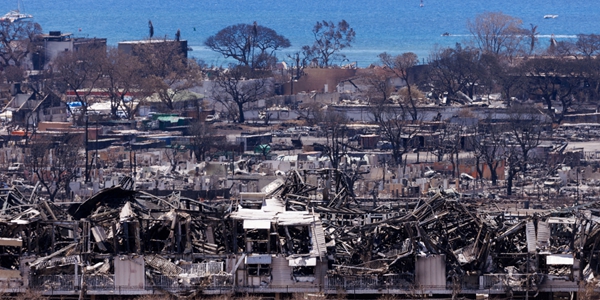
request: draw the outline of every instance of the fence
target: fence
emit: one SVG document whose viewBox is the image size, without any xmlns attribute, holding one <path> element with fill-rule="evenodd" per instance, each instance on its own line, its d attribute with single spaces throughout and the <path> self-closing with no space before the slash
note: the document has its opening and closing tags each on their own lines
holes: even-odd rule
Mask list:
<svg viewBox="0 0 600 300">
<path fill-rule="evenodd" d="M 189 286 L 185 287 L 185 286 L 181 284 L 178 277 L 159 275 L 155 275 L 150 278 L 146 276 L 146 289 L 153 289 L 155 288 L 163 290 L 171 291 L 182 290 L 186 290 L 190 288 Z"/>
<path fill-rule="evenodd" d="M 537 286 L 534 282 L 541 282 L 541 277 L 533 274 L 529 276 L 530 284 L 526 284 L 527 274 L 489 274 L 478 276 L 478 282 L 474 279 L 454 285 L 450 282 L 441 286 L 426 286 L 415 284 L 414 275 L 408 274 L 384 275 L 352 275 L 326 276 L 323 286 L 319 285 L 301 286 L 233 286 L 233 279 L 231 274 L 222 273 L 203 276 L 173 276 L 155 275 L 151 277 L 146 277 L 146 291 L 159 289 L 176 293 L 180 292 L 201 289 L 213 294 L 229 293 L 233 291 L 258 292 L 265 292 L 273 289 L 292 292 L 303 290 L 323 291 L 327 293 L 335 293 L 341 291 L 349 293 L 355 292 L 376 293 L 395 293 L 402 292 L 415 295 L 435 292 L 448 294 L 453 292 L 468 291 L 479 291 L 483 293 L 496 294 L 511 291 L 575 291 L 579 288 L 575 282 L 564 279 L 559 287 L 554 281 Z M 31 277 L 30 284 L 31 289 L 54 293 L 67 293 L 79 291 L 81 276 L 67 275 L 42 275 Z M 85 275 L 83 279 L 88 291 L 102 291 L 133 294 L 144 291 L 137 287 L 115 286 L 114 275 Z M 218 271 L 222 264 L 213 263 L 184 266 L 183 269 L 191 273 L 202 274 Z"/>
<path fill-rule="evenodd" d="M 41 290 L 64 291 L 71 291 L 75 290 L 75 275 L 44 275 L 40 276 L 35 276 L 31 278 L 30 284 L 32 289 Z"/>
<path fill-rule="evenodd" d="M 88 275 L 84 276 L 84 281 L 88 290 L 114 290 L 115 288 L 114 277 L 113 275 Z"/>
<path fill-rule="evenodd" d="M 220 274 L 223 270 L 224 266 L 224 262 L 207 262 L 203 263 L 184 265 L 179 266 L 183 269 L 183 273 L 201 277 L 217 274 Z"/>
<path fill-rule="evenodd" d="M 196 266 L 187 266 L 188 276 L 173 276 L 155 275 L 151 277 L 146 277 L 146 290 L 160 289 L 175 292 L 201 288 L 215 289 L 231 289 L 232 285 L 232 279 L 231 275 L 222 273 L 218 274 L 213 274 L 222 269 L 224 263 L 220 263 L 196 264 Z M 81 276 L 69 275 L 41 275 L 41 276 L 31 276 L 30 287 L 35 290 L 57 292 L 72 292 L 80 290 L 81 286 Z M 114 275 L 85 275 L 83 278 L 86 290 L 91 291 L 130 291 L 141 290 L 137 287 L 121 286 L 115 286 Z M 203 274 L 201 277 L 195 274 Z"/>
<path fill-rule="evenodd" d="M 414 285 L 414 275 L 405 274 L 403 275 L 392 275 L 379 277 L 375 275 L 360 275 L 338 276 L 327 276 L 325 282 L 325 288 L 332 290 L 353 290 L 391 288 L 411 289 Z"/>
</svg>

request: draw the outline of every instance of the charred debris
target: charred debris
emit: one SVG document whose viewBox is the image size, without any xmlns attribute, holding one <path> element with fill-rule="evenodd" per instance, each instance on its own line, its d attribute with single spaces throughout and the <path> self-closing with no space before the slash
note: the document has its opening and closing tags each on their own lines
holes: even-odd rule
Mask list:
<svg viewBox="0 0 600 300">
<path fill-rule="evenodd" d="M 577 292 L 584 286 L 596 289 L 599 277 L 600 203 L 592 202 L 579 206 L 540 210 L 506 210 L 492 204 L 470 202 L 451 190 L 439 191 L 429 197 L 364 204 L 356 200 L 346 175 L 331 169 L 308 171 L 292 170 L 255 193 L 241 193 L 233 199 L 204 201 L 182 197 L 177 191 L 163 198 L 133 189 L 133 180 L 127 176 L 117 185 L 100 191 L 81 203 L 51 203 L 33 194 L 27 196 L 14 187 L 0 189 L 0 283 L 4 291 L 21 292 L 31 289 L 50 295 L 131 295 L 167 293 L 179 296 L 190 296 L 202 294 L 319 292 L 325 294 L 340 293 L 430 295 L 493 294 L 536 294 L 548 292 Z M 322 193 L 323 187 L 311 185 L 311 176 L 331 183 L 328 193 Z"/>
</svg>

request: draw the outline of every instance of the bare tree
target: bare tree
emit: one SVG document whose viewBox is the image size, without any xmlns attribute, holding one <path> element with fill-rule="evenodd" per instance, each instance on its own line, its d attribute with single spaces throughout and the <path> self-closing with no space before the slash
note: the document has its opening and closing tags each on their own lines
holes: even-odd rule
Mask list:
<svg viewBox="0 0 600 300">
<path fill-rule="evenodd" d="M 574 42 L 566 40 L 564 41 L 558 41 L 552 36 L 550 40 L 550 44 L 545 53 L 546 54 L 551 56 L 558 57 L 577 56 L 577 50 Z"/>
<path fill-rule="evenodd" d="M 39 37 L 42 32 L 41 26 L 37 23 L 29 22 L 12 22 L 7 19 L 0 21 L 0 66 L 5 67 L 10 65 L 21 66 L 24 60 L 30 53 L 34 53 L 41 41 Z"/>
<path fill-rule="evenodd" d="M 355 39 L 356 32 L 344 19 L 336 24 L 332 21 L 327 21 L 317 22 L 313 28 L 312 31 L 315 41 L 310 49 L 314 56 L 318 62 L 319 66 L 327 68 L 332 64 L 335 59 L 340 58 L 345 58 L 345 55 L 338 53 L 344 49 L 351 46 Z"/>
<path fill-rule="evenodd" d="M 14 65 L 9 65 L 4 68 L 4 77 L 8 83 L 22 82 L 25 78 L 25 73 L 23 69 Z"/>
<path fill-rule="evenodd" d="M 586 94 L 583 96 L 590 100 L 594 99 L 598 99 L 598 95 L 600 95 L 600 57 L 596 55 L 596 57 L 589 59 L 585 65 L 586 67 L 586 71 L 588 75 L 586 79 L 583 84 Z M 600 103 L 596 103 L 597 107 L 600 106 Z"/>
<path fill-rule="evenodd" d="M 215 100 L 227 108 L 230 114 L 233 115 L 236 122 L 241 123 L 245 122 L 244 109 L 244 105 L 257 102 L 261 98 L 268 96 L 272 94 L 272 85 L 269 79 L 263 78 L 246 79 L 252 76 L 252 72 L 246 68 L 241 66 L 234 66 L 218 74 L 215 80 L 216 89 L 214 89 L 213 96 Z"/>
<path fill-rule="evenodd" d="M 184 145 L 176 144 L 171 144 L 171 145 L 164 148 L 163 153 L 167 159 L 171 167 L 170 172 L 174 174 L 177 169 L 178 163 L 181 161 L 187 152 Z"/>
<path fill-rule="evenodd" d="M 576 50 L 587 58 L 591 58 L 596 55 L 600 53 L 600 35 L 594 34 L 577 34 L 577 40 L 574 45 Z"/>
<path fill-rule="evenodd" d="M 489 71 L 483 63 L 481 52 L 475 49 L 469 48 L 463 49 L 459 44 L 454 48 L 449 48 L 434 52 L 430 61 L 428 75 L 435 93 L 447 96 L 447 105 L 452 101 L 465 102 L 464 94 L 472 100 L 476 92 L 476 87 L 489 77 Z"/>
<path fill-rule="evenodd" d="M 294 93 L 294 82 L 300 79 L 304 74 L 304 70 L 309 64 L 312 58 L 312 52 L 309 46 L 303 46 L 300 51 L 297 51 L 292 54 L 287 55 L 293 62 L 290 67 L 291 71 L 290 76 L 290 94 L 293 95 Z"/>
<path fill-rule="evenodd" d="M 75 171 L 81 159 L 79 151 L 82 146 L 82 139 L 80 135 L 68 134 L 63 134 L 54 139 L 49 136 L 44 136 L 31 143 L 30 148 L 29 166 L 36 178 L 44 188 L 49 195 L 50 201 L 54 201 L 61 190 L 68 190 L 69 183 L 76 175 Z"/>
<path fill-rule="evenodd" d="M 403 156 L 410 150 L 412 145 L 410 144 L 417 132 L 418 126 L 412 126 L 414 122 L 407 119 L 409 114 L 404 110 L 400 109 L 401 110 L 381 109 L 381 114 L 378 118 L 378 124 L 380 127 L 381 136 L 391 143 L 392 157 L 396 165 L 401 165 L 403 161 Z"/>
<path fill-rule="evenodd" d="M 140 98 L 144 96 L 143 81 L 141 74 L 142 70 L 142 66 L 137 57 L 128 54 L 118 50 L 117 48 L 110 48 L 107 53 L 107 56 L 102 68 L 103 77 L 100 85 L 103 90 L 108 93 L 111 107 L 111 115 L 114 120 L 118 118 L 117 112 L 122 108 L 130 120 L 134 115 L 137 109 L 132 98 L 135 96 Z"/>
<path fill-rule="evenodd" d="M 210 49 L 221 54 L 226 58 L 230 57 L 236 60 L 241 64 L 247 67 L 254 68 L 265 68 L 272 65 L 275 51 L 290 47 L 291 45 L 289 40 L 272 29 L 258 24 L 255 21 L 254 24 L 238 24 L 229 26 L 222 29 L 216 34 L 208 38 L 204 43 Z"/>
<path fill-rule="evenodd" d="M 185 57 L 185 53 L 186 49 L 181 49 L 181 43 L 177 41 L 169 41 L 165 40 L 146 44 L 136 45 L 133 50 L 133 55 L 137 56 L 143 68 L 144 72 L 142 73 L 144 89 L 149 93 L 156 93 L 162 103 L 170 110 L 174 110 L 177 97 L 183 92 L 191 88 L 201 84 L 202 73 L 196 61 Z"/>
<path fill-rule="evenodd" d="M 572 104 L 572 94 L 581 82 L 579 62 L 573 60 L 569 61 L 558 58 L 534 58 L 526 61 L 523 66 L 523 72 L 530 95 L 540 97 L 546 105 L 547 112 L 555 122 L 560 122 L 566 112 Z M 553 101 L 559 101 L 562 106 L 562 111 L 558 112 L 553 108 Z"/>
<path fill-rule="evenodd" d="M 207 152 L 208 152 L 214 147 L 225 141 L 223 137 L 216 136 L 214 133 L 214 129 L 208 124 L 206 122 L 198 121 L 191 124 L 189 129 L 190 141 L 190 145 L 193 151 L 198 162 L 205 160 Z"/>
<path fill-rule="evenodd" d="M 527 165 L 536 157 L 532 157 L 531 151 L 537 147 L 541 141 L 541 136 L 544 129 L 544 125 L 546 118 L 537 110 L 528 107 L 520 106 L 513 106 L 508 112 L 509 115 L 506 128 L 507 132 L 507 139 L 505 139 L 506 159 L 508 168 L 507 177 L 507 196 L 512 194 L 513 179 L 520 173 L 524 174 L 527 170 Z"/>
<path fill-rule="evenodd" d="M 498 169 L 502 164 L 504 160 L 504 131 L 502 127 L 494 123 L 491 115 L 488 115 L 479 128 L 480 134 L 471 140 L 474 151 L 474 154 L 478 162 L 481 161 L 487 166 L 490 173 L 490 178 L 492 182 L 492 185 L 496 186 L 498 179 Z"/>
<path fill-rule="evenodd" d="M 474 20 L 468 20 L 467 25 L 468 30 L 472 34 L 475 41 L 481 51 L 498 55 L 505 54 L 515 53 L 523 37 L 522 20 L 499 12 L 485 12 L 476 16 Z"/>
<path fill-rule="evenodd" d="M 380 54 L 379 53 L 379 58 L 385 69 L 396 77 L 399 78 L 405 82 L 408 92 L 406 96 L 406 101 L 409 106 L 408 112 L 413 120 L 417 120 L 418 116 L 417 111 L 416 99 L 414 99 L 411 89 L 411 82 L 408 81 L 411 77 L 411 70 L 418 62 L 418 58 L 416 54 L 409 52 L 394 56 L 393 56 L 385 52 Z"/>
<path fill-rule="evenodd" d="M 520 65 L 513 64 L 505 60 L 493 59 L 493 58 L 488 61 L 487 67 L 490 72 L 491 79 L 494 85 L 498 87 L 508 107 L 512 106 L 512 99 L 519 91 L 523 91 L 525 84 L 525 79 Z"/>
<path fill-rule="evenodd" d="M 391 105 L 390 97 L 394 90 L 393 84 L 389 77 L 389 72 L 382 67 L 376 66 L 376 67 L 368 69 L 366 73 L 361 78 L 367 83 L 368 89 L 366 92 L 369 102 L 369 108 L 373 116 L 375 122 L 378 122 L 386 110 Z"/>
<path fill-rule="evenodd" d="M 299 105 L 297 112 L 299 116 L 298 119 L 304 119 L 308 125 L 317 125 L 320 121 L 324 120 L 324 116 L 326 115 L 326 111 L 324 111 L 324 106 L 317 102 L 311 102 Z"/>
<path fill-rule="evenodd" d="M 348 133 L 347 129 L 347 125 L 349 121 L 345 114 L 340 112 L 329 112 L 325 115 L 322 115 L 323 119 L 319 120 L 320 125 L 325 134 L 326 142 L 324 152 L 331 162 L 332 168 L 337 169 L 340 167 L 340 163 L 343 157 L 347 152 Z"/>
<path fill-rule="evenodd" d="M 453 166 L 453 172 L 455 171 L 455 167 L 456 163 L 454 157 L 460 149 L 459 144 L 460 144 L 461 126 L 456 124 L 444 123 L 442 127 L 438 128 L 435 133 L 433 143 L 429 149 L 429 151 L 432 155 L 436 157 L 437 161 L 439 162 L 443 161 L 445 157 L 450 160 Z"/>
<path fill-rule="evenodd" d="M 81 112 L 78 117 L 78 122 L 81 123 L 87 112 L 90 101 L 93 97 L 93 92 L 94 88 L 98 87 L 103 76 L 102 69 L 103 62 L 105 59 L 106 53 L 103 48 L 89 47 L 81 47 L 78 51 L 64 52 L 56 58 L 53 68 L 53 78 L 58 94 L 71 91 L 75 97 L 75 101 L 81 103 Z"/>
</svg>

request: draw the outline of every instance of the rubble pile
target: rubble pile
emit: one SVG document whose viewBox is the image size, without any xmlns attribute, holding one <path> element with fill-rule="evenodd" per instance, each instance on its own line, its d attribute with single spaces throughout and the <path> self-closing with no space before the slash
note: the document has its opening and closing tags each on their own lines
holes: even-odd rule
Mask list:
<svg viewBox="0 0 600 300">
<path fill-rule="evenodd" d="M 302 204 L 321 216 L 328 248 L 328 256 L 334 266 L 327 273 L 336 276 L 359 275 L 376 275 L 383 283 L 393 276 L 398 276 L 410 284 L 423 284 L 416 282 L 417 262 L 422 258 L 437 256 L 444 257 L 446 282 L 467 284 L 470 277 L 492 274 L 498 283 L 502 277 L 505 285 L 526 287 L 533 289 L 546 280 L 577 280 L 580 265 L 584 267 L 588 282 L 592 282 L 594 277 L 589 266 L 598 266 L 597 245 L 600 240 L 600 227 L 596 202 L 569 208 L 518 213 L 499 210 L 497 206 L 483 206 L 479 203 L 468 203 L 453 191 L 439 192 L 430 198 L 407 203 L 402 208 L 395 203 L 384 203 L 376 208 L 347 202 L 342 206 L 333 207 L 309 200 L 301 202 L 312 197 L 306 192 L 313 190 L 295 179 L 295 185 L 288 185 L 280 196 L 288 200 L 288 207 L 293 208 Z M 588 253 L 586 257 L 582 257 L 583 252 Z"/>
<path fill-rule="evenodd" d="M 144 271 L 142 263 L 140 284 L 145 283 L 144 273 L 152 283 L 155 276 L 165 276 L 173 279 L 177 285 L 201 282 L 189 279 L 199 272 L 184 272 L 181 266 L 185 265 L 188 270 L 194 270 L 194 265 L 212 262 L 207 256 L 227 253 L 223 223 L 224 210 L 195 200 L 179 197 L 177 193 L 167 197 L 157 197 L 147 193 L 131 190 L 132 184 L 123 180 L 120 185 L 105 189 L 83 202 L 60 207 L 46 201 L 34 199 L 30 202 L 16 188 L 5 189 L 0 201 L 3 212 L 0 222 L 0 245 L 5 254 L 0 263 L 1 270 L 20 270 L 31 275 L 30 286 L 44 290 L 69 289 L 87 284 L 95 288 L 110 287 L 114 290 L 115 285 L 129 286 L 131 282 L 115 282 L 118 266 L 117 261 L 143 261 L 148 268 Z M 212 265 L 212 272 L 204 272 L 197 277 L 204 277 L 223 272 L 222 258 L 218 270 Z M 184 259 L 175 264 L 175 256 Z"/>
<path fill-rule="evenodd" d="M 330 185 L 329 197 L 321 197 L 326 183 L 318 187 L 310 184 L 305 174 L 294 171 L 267 184 L 260 193 L 239 193 L 239 198 L 209 202 L 182 197 L 178 192 L 161 197 L 133 189 L 131 178 L 126 178 L 118 185 L 102 190 L 83 202 L 61 205 L 50 203 L 35 195 L 27 197 L 14 188 L 3 189 L 0 195 L 0 246 L 3 254 L 0 260 L 0 284 L 6 287 L 25 287 L 54 292 L 135 290 L 139 293 L 157 290 L 180 294 L 215 291 L 249 291 L 244 289 L 258 286 L 262 288 L 292 287 L 316 290 L 360 289 L 393 288 L 398 292 L 413 290 L 417 286 L 455 292 L 461 289 L 515 291 L 542 291 L 546 285 L 596 283 L 600 237 L 600 204 L 593 202 L 578 206 L 549 210 L 501 210 L 496 206 L 469 202 L 453 191 L 441 191 L 430 197 L 403 201 L 363 203 L 353 199 L 347 179 L 324 170 L 313 175 L 347 182 Z"/>
</svg>

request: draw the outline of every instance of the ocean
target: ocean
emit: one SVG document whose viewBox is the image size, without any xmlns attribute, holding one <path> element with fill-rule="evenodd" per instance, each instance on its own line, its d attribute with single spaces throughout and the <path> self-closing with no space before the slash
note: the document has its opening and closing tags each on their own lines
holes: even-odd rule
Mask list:
<svg viewBox="0 0 600 300">
<path fill-rule="evenodd" d="M 278 55 L 281 60 L 286 60 L 286 53 L 312 43 L 311 29 L 316 22 L 322 20 L 338 21 L 345 18 L 356 31 L 356 40 L 352 47 L 345 50 L 348 60 L 364 67 L 377 61 L 377 55 L 385 51 L 394 54 L 412 51 L 417 54 L 420 60 L 426 61 L 431 51 L 436 47 L 453 46 L 457 43 L 468 43 L 469 37 L 466 21 L 485 11 L 500 12 L 522 19 L 525 27 L 529 28 L 531 23 L 538 26 L 540 45 L 546 47 L 552 34 L 558 39 L 574 38 L 577 33 L 600 33 L 600 6 L 597 0 L 513 0 L 499 1 L 463 0 L 459 1 L 437 0 L 423 0 L 422 8 L 419 0 L 378 0 L 374 1 L 346 0 L 305 0 L 301 1 L 251 0 L 180 0 L 176 1 L 154 0 L 102 0 L 20 0 L 21 11 L 34 16 L 34 21 L 40 24 L 45 32 L 52 31 L 70 32 L 77 36 L 107 38 L 109 45 L 116 45 L 119 41 L 143 39 L 148 37 L 148 20 L 152 20 L 156 37 L 173 38 L 177 30 L 181 29 L 181 39 L 187 39 L 192 50 L 189 55 L 203 60 L 210 65 L 226 65 L 229 61 L 204 47 L 204 40 L 226 26 L 256 21 L 260 24 L 271 28 L 288 38 L 293 46 Z M 4 0 L 0 5 L 0 15 L 17 7 L 17 0 Z M 554 19 L 543 19 L 546 14 L 559 15 Z M 442 36 L 447 31 L 451 36 Z"/>
</svg>

